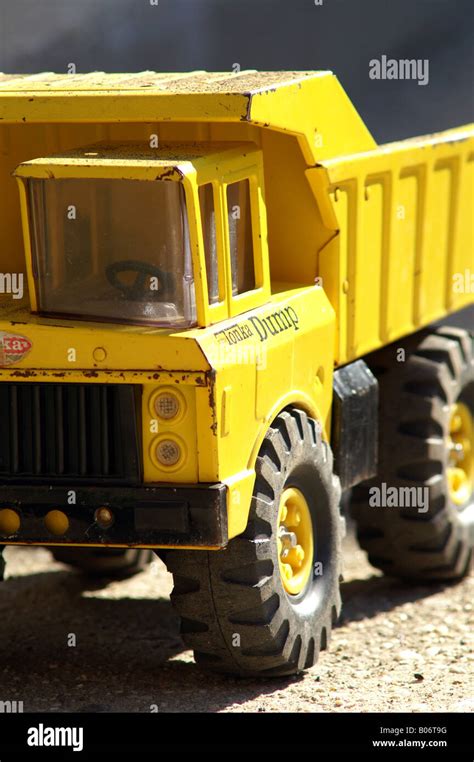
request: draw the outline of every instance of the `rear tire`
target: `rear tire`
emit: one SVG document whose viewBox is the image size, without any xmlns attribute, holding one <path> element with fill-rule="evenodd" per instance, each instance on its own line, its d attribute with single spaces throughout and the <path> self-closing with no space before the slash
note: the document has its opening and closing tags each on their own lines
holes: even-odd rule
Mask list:
<svg viewBox="0 0 474 762">
<path fill-rule="evenodd" d="M 450 428 L 453 406 L 460 402 L 474 417 L 474 357 L 472 337 L 465 330 L 443 327 L 431 333 L 425 331 L 373 354 L 365 361 L 378 378 L 380 397 L 379 456 L 378 477 L 353 488 L 352 497 L 352 514 L 357 523 L 359 543 L 367 552 L 370 563 L 388 574 L 414 580 L 451 580 L 462 578 L 469 570 L 472 551 L 474 516 L 474 493 L 472 487 L 472 467 L 470 496 L 460 500 L 449 484 L 448 473 L 452 474 L 452 453 Z M 418 508 L 370 507 L 369 502 L 371 487 L 381 488 L 384 482 L 388 487 L 425 487 L 430 498 L 427 512 L 419 512 Z M 397 362 L 397 352 L 402 346 L 406 351 L 406 362 Z M 472 460 L 474 444 L 471 440 L 469 453 Z"/>
<path fill-rule="evenodd" d="M 344 523 L 339 511 L 340 485 L 332 470 L 332 454 L 327 443 L 322 441 L 320 426 L 301 411 L 293 409 L 281 413 L 272 424 L 262 445 L 256 464 L 256 480 L 248 524 L 243 534 L 231 540 L 225 550 L 209 552 L 187 551 L 169 551 L 166 557 L 167 566 L 174 576 L 174 588 L 171 599 L 181 618 L 181 630 L 184 641 L 194 652 L 196 661 L 206 669 L 243 676 L 276 676 L 293 674 L 310 667 L 316 662 L 320 649 L 326 648 L 341 607 L 339 588 L 342 540 Z M 287 594 L 280 566 L 282 549 L 281 498 L 284 492 L 303 496 L 304 510 L 309 509 L 314 543 L 307 579 L 299 594 Z M 289 515 L 294 516 L 298 508 L 290 504 Z"/>
<path fill-rule="evenodd" d="M 102 577 L 123 579 L 134 575 L 144 570 L 153 557 L 152 550 L 131 548 L 121 549 L 112 548 L 62 547 L 50 548 L 55 560 L 80 570 L 93 577 Z"/>
</svg>

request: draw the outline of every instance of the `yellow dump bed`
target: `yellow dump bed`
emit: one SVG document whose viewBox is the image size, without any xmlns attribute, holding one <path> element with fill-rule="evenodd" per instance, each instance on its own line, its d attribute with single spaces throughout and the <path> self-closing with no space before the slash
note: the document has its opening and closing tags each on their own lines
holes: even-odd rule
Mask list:
<svg viewBox="0 0 474 762">
<path fill-rule="evenodd" d="M 323 209 L 324 224 L 339 232 L 320 252 L 319 270 L 324 286 L 338 315 L 338 363 L 347 362 L 474 302 L 474 127 L 470 125 L 438 134 L 385 145 L 371 151 L 321 162 L 319 168 L 307 172 Z"/>
</svg>

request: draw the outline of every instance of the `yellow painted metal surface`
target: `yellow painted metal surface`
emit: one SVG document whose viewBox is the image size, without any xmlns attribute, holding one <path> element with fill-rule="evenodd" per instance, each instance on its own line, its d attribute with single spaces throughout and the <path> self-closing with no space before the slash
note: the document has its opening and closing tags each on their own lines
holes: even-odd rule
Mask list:
<svg viewBox="0 0 474 762">
<path fill-rule="evenodd" d="M 318 159 L 375 147 L 375 142 L 334 75 L 329 71 L 309 72 L 268 72 L 242 71 L 234 74 L 199 72 L 187 74 L 144 72 L 133 75 L 95 73 L 66 75 L 47 73 L 36 75 L 0 75 L 0 120 L 4 123 L 29 123 L 158 122 L 162 121 L 212 123 L 217 122 L 230 123 L 243 121 L 298 136 L 306 160 L 309 164 Z"/>
<path fill-rule="evenodd" d="M 333 351 L 335 332 L 335 314 L 323 290 L 315 286 L 278 291 L 267 304 L 205 330 L 193 332 L 214 371 L 213 427 L 198 426 L 198 450 L 200 454 L 200 475 L 202 481 L 210 481 L 219 473 L 219 479 L 232 487 L 228 508 L 229 530 L 232 537 L 245 529 L 254 479 L 254 466 L 259 448 L 271 422 L 284 407 L 296 405 L 321 422 L 328 438 L 332 395 Z M 198 392 L 198 419 L 210 405 L 205 391 L 202 387 Z"/>
<path fill-rule="evenodd" d="M 319 270 L 325 288 L 338 316 L 337 361 L 342 364 L 389 343 L 473 302 L 474 298 L 471 277 L 474 272 L 474 127 L 468 126 L 436 135 L 394 143 L 369 152 L 327 161 L 308 173 L 316 193 L 328 195 L 331 204 L 326 208 L 326 224 L 334 230 L 335 236 L 319 253 Z"/>
<path fill-rule="evenodd" d="M 229 537 L 236 536 L 246 528 L 255 475 L 254 467 L 259 448 L 272 421 L 285 406 L 296 405 L 321 422 L 326 438 L 330 436 L 333 369 L 474 301 L 467 273 L 474 271 L 472 234 L 473 184 L 473 127 L 465 127 L 436 136 L 378 147 L 337 80 L 330 72 L 224 73 L 161 74 L 146 72 L 133 75 L 0 75 L 0 272 L 27 272 L 29 287 L 20 301 L 0 292 L 0 332 L 22 336 L 31 346 L 23 358 L 0 369 L 0 381 L 94 383 L 135 383 L 142 386 L 143 465 L 146 483 L 223 482 L 227 487 Z M 183 330 L 34 315 L 37 305 L 25 185 L 29 177 L 129 178 L 141 183 L 168 180 L 184 184 L 196 287 L 197 326 Z M 226 187 L 244 177 L 250 179 L 256 288 L 240 296 L 232 292 Z M 219 303 L 210 304 L 199 203 L 199 187 L 212 183 L 216 213 L 217 259 L 221 279 Z M 175 419 L 160 419 L 154 406 L 158 395 L 176 390 L 181 410 Z M 181 455 L 170 467 L 159 461 L 156 447 L 163 441 Z M 455 288 L 455 275 L 466 275 L 464 288 Z M 160 149 L 147 149 L 150 138 L 158 136 Z"/>
</svg>

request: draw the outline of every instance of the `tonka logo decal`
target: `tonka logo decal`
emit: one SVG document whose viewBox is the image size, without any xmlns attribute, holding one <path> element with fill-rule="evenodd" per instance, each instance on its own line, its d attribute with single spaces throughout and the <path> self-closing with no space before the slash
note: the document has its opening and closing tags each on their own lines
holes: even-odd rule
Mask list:
<svg viewBox="0 0 474 762">
<path fill-rule="evenodd" d="M 287 306 L 282 309 L 277 310 L 271 314 L 258 316 L 254 315 L 248 318 L 248 322 L 236 323 L 225 329 L 220 329 L 214 334 L 218 342 L 227 341 L 228 344 L 235 344 L 257 335 L 262 343 L 266 341 L 269 337 L 290 329 L 299 330 L 299 317 L 292 306 Z"/>
<path fill-rule="evenodd" d="M 30 340 L 23 336 L 0 331 L 0 367 L 5 367 L 18 362 L 25 358 L 32 348 L 32 344 Z"/>
</svg>

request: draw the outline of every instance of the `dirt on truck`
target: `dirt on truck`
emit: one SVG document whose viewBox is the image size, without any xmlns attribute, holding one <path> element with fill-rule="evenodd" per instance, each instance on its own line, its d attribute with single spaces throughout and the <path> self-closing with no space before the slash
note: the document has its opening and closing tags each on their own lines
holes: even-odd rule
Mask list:
<svg viewBox="0 0 474 762">
<path fill-rule="evenodd" d="M 182 637 L 204 669 L 241 675 L 288 675 L 313 666 L 339 616 L 344 526 L 340 494 L 347 492 L 360 543 L 374 567 L 408 580 L 455 580 L 468 573 L 473 545 L 474 491 L 474 360 L 472 332 L 449 326 L 449 316 L 473 303 L 473 125 L 378 147 L 335 76 L 329 72 L 253 72 L 249 73 L 0 75 L 0 544 L 49 546 L 55 558 L 96 575 L 133 575 L 157 552 L 175 577 L 171 600 L 181 618 Z"/>
</svg>

